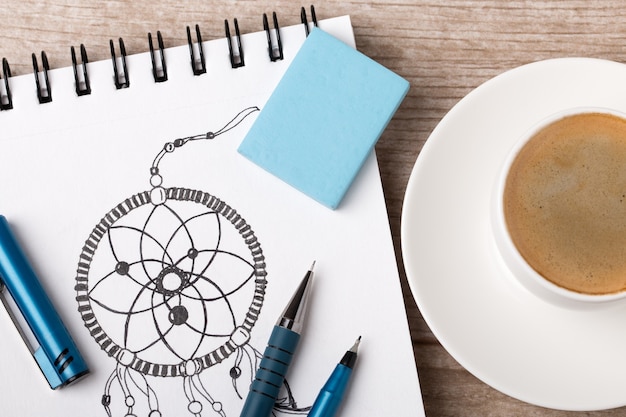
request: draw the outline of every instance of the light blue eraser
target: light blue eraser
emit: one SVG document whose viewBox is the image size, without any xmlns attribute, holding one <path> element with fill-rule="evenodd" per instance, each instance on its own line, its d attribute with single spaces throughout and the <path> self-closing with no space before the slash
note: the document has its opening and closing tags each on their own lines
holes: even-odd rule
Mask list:
<svg viewBox="0 0 626 417">
<path fill-rule="evenodd" d="M 410 85 L 406 80 L 349 46 L 316 27 L 310 33 L 238 149 L 240 153 L 267 171 L 321 203 L 333 209 L 337 207 L 382 133 L 408 91 Z"/>
</svg>

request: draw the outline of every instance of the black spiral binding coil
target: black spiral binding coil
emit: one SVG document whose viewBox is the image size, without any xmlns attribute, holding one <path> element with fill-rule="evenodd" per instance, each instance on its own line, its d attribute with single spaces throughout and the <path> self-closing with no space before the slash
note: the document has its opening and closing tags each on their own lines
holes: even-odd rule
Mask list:
<svg viewBox="0 0 626 417">
<path fill-rule="evenodd" d="M 91 94 L 91 88 L 87 68 L 88 59 L 86 50 L 85 46 L 81 43 L 80 47 L 82 74 L 82 78 L 79 74 L 76 54 L 75 49 L 72 45 L 71 50 L 71 56 L 73 68 L 75 83 L 75 90 L 78 96 L 81 96 Z"/>
<path fill-rule="evenodd" d="M 199 25 L 196 24 L 195 27 L 196 36 L 198 48 L 198 57 L 196 57 L 194 45 L 191 35 L 191 31 L 189 26 L 186 27 L 187 32 L 187 36 L 191 59 L 191 63 L 192 69 L 194 75 L 200 75 L 206 73 L 206 62 L 204 56 L 201 33 L 200 30 Z"/>
<path fill-rule="evenodd" d="M 157 31 L 157 39 L 159 51 L 160 61 L 160 65 L 157 64 L 155 56 L 156 54 L 153 44 L 152 37 L 151 33 L 148 33 L 149 46 L 153 70 L 154 81 L 158 83 L 167 81 L 168 79 L 166 63 L 165 56 L 165 51 L 163 39 L 160 31 Z"/>
<path fill-rule="evenodd" d="M 228 20 L 225 20 L 225 33 L 228 44 L 230 57 L 231 67 L 234 69 L 239 68 L 245 66 L 242 42 L 238 24 L 236 17 L 234 20 L 235 37 L 237 44 L 237 51 L 235 51 L 233 47 L 233 43 L 230 31 L 229 26 Z"/>
<path fill-rule="evenodd" d="M 268 54 L 271 61 L 274 62 L 278 60 L 283 60 L 283 53 L 282 42 L 280 36 L 280 31 L 278 23 L 277 16 L 275 12 L 273 12 L 273 22 L 274 30 L 276 41 L 276 45 L 273 44 L 267 16 L 266 14 L 263 14 L 263 23 L 264 29 L 266 33 L 268 45 Z"/>
<path fill-rule="evenodd" d="M 304 26 L 306 35 L 308 38 L 309 32 L 310 34 L 309 23 L 307 17 L 306 11 L 304 7 L 302 7 L 301 10 L 301 21 Z M 310 8 L 312 21 L 315 27 L 319 26 L 318 25 L 315 9 L 313 5 L 311 5 Z"/>
<path fill-rule="evenodd" d="M 71 46 L 71 54 L 75 83 L 75 90 L 78 97 L 91 94 L 92 90 L 88 70 L 88 58 L 85 45 L 80 44 L 80 64 L 75 48 Z M 52 102 L 52 90 L 48 74 L 50 67 L 46 53 L 42 50 L 41 55 L 42 72 L 40 70 L 36 54 L 32 54 L 33 71 L 35 79 L 37 97 L 40 104 Z M 113 69 L 113 79 L 116 89 L 124 89 L 130 86 L 129 72 L 126 61 L 127 54 L 123 40 L 120 36 L 119 41 L 120 57 L 117 56 L 113 39 L 109 40 L 109 44 Z M 168 80 L 164 42 L 160 31 L 156 31 L 158 51 L 154 46 L 152 34 L 148 32 L 148 41 L 154 81 L 160 83 Z M 191 67 L 194 75 L 198 76 L 207 73 L 207 67 L 203 47 L 203 42 L 199 25 L 195 25 L 196 41 L 192 40 L 192 32 L 190 26 L 186 28 L 191 61 Z M 267 14 L 263 14 L 263 28 L 266 33 L 267 39 L 268 56 L 271 62 L 283 60 L 283 48 L 277 16 L 273 11 L 272 16 L 273 29 L 270 28 L 270 24 Z M 231 36 L 229 21 L 225 20 L 225 33 L 229 50 L 230 62 L 233 69 L 245 66 L 243 45 L 237 19 L 234 19 L 234 36 Z M 11 71 L 7 59 L 2 58 L 2 73 L 3 85 L 0 83 L 0 111 L 13 109 L 13 98 L 10 86 Z M 300 15 L 307 37 L 310 32 L 306 9 L 302 6 Z M 313 26 L 318 26 L 315 8 L 311 5 L 310 10 Z"/>
<path fill-rule="evenodd" d="M 3 57 L 2 64 L 2 71 L 4 83 L 4 92 L 0 92 L 0 110 L 9 110 L 13 108 L 12 97 L 9 82 L 9 78 L 11 77 L 11 73 L 9 65 L 7 59 Z"/>
<path fill-rule="evenodd" d="M 40 79 L 39 68 L 36 55 L 33 52 L 32 57 L 33 68 L 35 79 L 37 92 L 37 96 L 40 104 L 52 102 L 52 92 L 50 84 L 48 75 L 49 65 L 46 53 L 42 50 L 41 55 L 42 65 L 43 69 L 44 85 L 41 84 Z"/>
<path fill-rule="evenodd" d="M 126 62 L 126 55 L 127 57 L 125 46 L 122 38 L 120 36 L 119 40 L 120 52 L 121 56 L 122 72 L 119 72 L 118 69 L 117 59 L 114 45 L 113 40 L 109 41 L 110 48 L 113 67 L 114 83 L 117 89 L 128 88 L 130 85 L 130 80 Z"/>
</svg>

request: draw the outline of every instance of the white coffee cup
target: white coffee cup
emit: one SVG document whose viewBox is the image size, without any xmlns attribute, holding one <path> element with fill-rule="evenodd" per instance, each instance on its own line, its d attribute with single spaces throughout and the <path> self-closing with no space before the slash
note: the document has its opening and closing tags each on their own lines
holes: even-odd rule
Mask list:
<svg viewBox="0 0 626 417">
<path fill-rule="evenodd" d="M 610 282 L 603 277 L 614 276 L 604 272 L 595 274 L 598 279 L 592 278 L 595 270 L 590 266 L 596 264 L 590 261 L 588 266 L 582 259 L 595 260 L 591 250 L 581 252 L 584 256 L 566 264 L 571 265 L 581 264 L 580 272 L 573 268 L 571 273 L 565 274 L 550 272 L 557 270 L 551 268 L 568 258 L 558 259 L 561 253 L 575 254 L 569 247 L 562 250 L 557 246 L 566 246 L 572 242 L 572 247 L 582 248 L 578 241 L 585 245 L 584 233 L 570 233 L 578 238 L 558 238 L 560 231 L 570 232 L 566 223 L 555 225 L 569 218 L 585 219 L 589 212 L 578 210 L 578 204 L 567 203 L 575 200 L 551 196 L 553 191 L 555 196 L 577 197 L 581 191 L 587 189 L 588 182 L 582 180 L 586 172 L 599 172 L 594 177 L 604 171 L 604 167 L 587 152 L 596 152 L 598 161 L 601 153 L 606 153 L 611 161 L 615 159 L 619 160 L 617 152 L 613 152 L 611 148 L 603 149 L 611 144 L 621 147 L 622 143 L 617 139 L 610 139 L 612 133 L 606 138 L 600 132 L 597 139 L 591 137 L 594 128 L 614 132 L 605 126 L 613 127 L 613 123 L 623 129 L 624 137 L 624 151 L 626 152 L 626 115 L 618 111 L 601 108 L 572 108 L 552 115 L 542 120 L 521 136 L 509 153 L 497 177 L 491 201 L 491 225 L 497 248 L 502 258 L 514 277 L 528 290 L 542 299 L 559 306 L 570 308 L 596 308 L 626 302 L 626 270 L 623 287 L 608 291 L 596 289 L 596 282 Z M 505 211 L 505 190 L 511 195 L 525 195 L 526 191 L 514 192 L 510 190 L 528 190 L 528 201 L 533 201 L 523 206 L 525 215 L 520 215 L 522 204 L 519 210 L 508 209 L 509 220 Z M 553 143 L 563 143 L 567 148 L 547 157 L 553 149 L 551 141 L 560 134 L 564 137 L 568 127 L 576 137 L 566 144 L 555 139 Z M 545 178 L 541 183 L 541 187 L 525 186 L 524 179 L 509 180 L 509 176 L 513 177 L 511 169 L 518 171 L 524 169 L 531 173 L 531 165 L 533 172 L 527 176 L 515 174 L 515 178 Z M 541 253 L 536 247 L 543 247 L 539 238 L 532 242 L 524 236 L 538 236 L 549 242 L 546 247 L 555 248 L 537 256 L 532 252 Z M 599 140 L 606 140 L 607 144 L 598 144 L 602 151 L 590 151 L 586 148 L 577 154 L 575 146 L 594 146 Z M 558 274 L 568 278 L 580 276 L 580 288 L 555 278 Z M 592 170 L 580 168 L 585 162 L 590 167 L 600 164 L 601 169 Z M 624 200 L 624 219 L 626 224 L 626 198 L 620 195 L 614 196 Z M 589 139 L 578 139 L 578 132 L 587 132 Z M 603 232 L 593 230 L 588 227 L 596 240 Z M 588 192 L 607 194 L 597 186 Z M 613 206 L 597 198 L 597 205 Z M 509 196 L 507 207 L 512 207 L 511 201 L 519 201 Z M 626 172 L 626 154 L 624 152 L 623 170 Z M 592 215 L 594 220 L 593 224 L 601 222 L 596 215 Z M 558 159 L 560 155 L 566 155 L 564 164 Z M 573 229 L 578 228 L 580 222 L 571 225 Z M 626 197 L 626 173 L 625 174 L 624 194 Z M 551 213 L 567 213 L 559 217 Z M 597 261 L 598 266 L 610 263 Z M 615 212 L 616 218 L 622 218 L 619 212 Z M 567 166 L 572 161 L 579 165 Z M 516 224 L 515 229 L 510 229 L 510 224 Z M 511 230 L 515 230 L 516 238 L 512 236 Z M 602 184 L 606 182 L 598 177 L 598 181 Z M 619 256 L 613 256 L 618 264 Z M 587 198 L 594 206 L 596 202 Z M 544 140 L 544 148 L 539 144 Z M 541 132 L 542 138 L 536 138 Z M 537 233 L 533 229 L 542 229 Z M 549 162 L 542 162 L 543 157 Z M 534 144 L 528 145 L 532 139 Z M 551 150 L 543 152 L 543 148 Z M 518 244 L 513 241 L 518 238 Z M 527 249 L 517 249 L 522 246 Z M 566 192 L 557 188 L 562 187 Z M 582 126 L 579 130 L 575 126 Z M 555 229 L 558 233 L 551 233 Z M 582 163 L 578 161 L 579 156 Z"/>
</svg>

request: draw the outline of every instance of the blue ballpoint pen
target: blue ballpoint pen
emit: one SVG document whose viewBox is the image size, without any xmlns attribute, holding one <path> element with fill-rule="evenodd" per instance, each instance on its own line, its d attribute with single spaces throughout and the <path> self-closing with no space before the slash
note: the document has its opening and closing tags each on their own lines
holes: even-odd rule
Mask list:
<svg viewBox="0 0 626 417">
<path fill-rule="evenodd" d="M 73 383 L 90 372 L 78 349 L 45 292 L 11 230 L 5 217 L 0 215 L 0 300 L 5 307 L 23 339 L 52 389 L 56 389 Z M 18 317 L 27 325 L 23 327 Z"/>
<path fill-rule="evenodd" d="M 346 352 L 340 362 L 336 367 L 318 395 L 307 417 L 333 417 L 336 413 L 340 405 L 343 398 L 357 358 L 357 352 L 361 337 L 359 337 L 354 344 L 351 349 Z"/>
<path fill-rule="evenodd" d="M 299 341 L 307 308 L 308 300 L 313 274 L 313 263 L 274 327 L 253 382 L 252 383 L 241 413 L 240 417 L 266 417 L 270 416 L 286 374 Z"/>
</svg>

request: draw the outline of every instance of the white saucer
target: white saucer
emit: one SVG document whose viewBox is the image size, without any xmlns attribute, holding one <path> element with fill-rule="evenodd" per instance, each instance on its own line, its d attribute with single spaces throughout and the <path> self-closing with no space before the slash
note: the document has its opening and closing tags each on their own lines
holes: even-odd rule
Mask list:
<svg viewBox="0 0 626 417">
<path fill-rule="evenodd" d="M 539 120 L 566 108 L 587 106 L 606 107 L 626 111 L 626 65 L 608 61 L 583 58 L 566 58 L 538 62 L 511 70 L 483 84 L 460 101 L 442 120 L 432 133 L 416 162 L 407 187 L 402 216 L 402 251 L 410 288 L 424 318 L 440 342 L 457 361 L 477 377 L 498 390 L 523 401 L 550 408 L 582 411 L 604 409 L 626 405 L 626 306 L 594 311 L 575 311 L 553 306 L 537 298 L 520 286 L 502 263 L 493 242 L 489 220 L 489 201 L 498 170 L 516 139 Z"/>
</svg>

